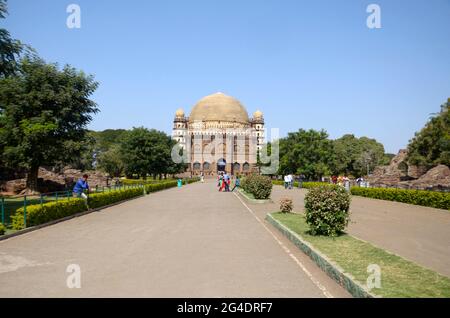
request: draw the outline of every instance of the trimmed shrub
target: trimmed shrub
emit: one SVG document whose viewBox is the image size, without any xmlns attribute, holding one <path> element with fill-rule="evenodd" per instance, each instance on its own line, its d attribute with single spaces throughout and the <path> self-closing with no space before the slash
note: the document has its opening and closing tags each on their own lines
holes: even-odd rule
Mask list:
<svg viewBox="0 0 450 318">
<path fill-rule="evenodd" d="M 377 199 L 400 202 L 405 203 L 424 206 L 450 210 L 450 193 L 421 190 L 398 189 L 386 188 L 374 188 L 352 187 L 351 190 L 351 194 L 354 195 Z"/>
<path fill-rule="evenodd" d="M 302 188 L 309 189 L 322 186 L 334 186 L 334 185 L 327 182 L 303 182 L 302 184 Z M 282 180 L 272 180 L 272 183 L 275 185 L 284 185 L 284 181 Z M 294 187 L 298 187 L 298 183 L 296 180 L 293 184 Z"/>
<path fill-rule="evenodd" d="M 89 208 L 94 209 L 128 199 L 144 195 L 144 188 L 140 187 L 133 188 L 123 189 L 106 192 L 90 194 L 88 201 Z"/>
<path fill-rule="evenodd" d="M 71 199 L 45 203 L 41 205 L 31 205 L 26 207 L 27 215 L 27 226 L 34 226 L 69 216 L 78 213 L 88 210 L 87 209 L 84 199 L 72 198 Z M 17 209 L 15 215 L 12 216 L 12 228 L 15 230 L 19 230 L 24 228 L 24 207 Z"/>
<path fill-rule="evenodd" d="M 172 181 L 154 184 L 148 184 L 145 186 L 146 192 L 146 193 L 150 193 L 155 192 L 166 189 L 176 187 L 177 185 L 177 181 L 175 180 L 176 181 Z"/>
<path fill-rule="evenodd" d="M 270 196 L 273 187 L 271 179 L 268 177 L 255 174 L 251 174 L 244 178 L 241 183 L 241 186 L 243 190 L 253 195 L 255 199 L 261 200 L 262 199 L 268 199 Z"/>
<path fill-rule="evenodd" d="M 335 187 L 335 185 L 327 182 L 303 182 L 302 187 L 302 188 L 309 189 L 320 187 Z"/>
<path fill-rule="evenodd" d="M 316 187 L 309 190 L 305 197 L 305 214 L 307 223 L 310 227 L 310 231 L 312 235 L 317 235 L 336 236 L 343 232 L 349 221 L 350 194 L 343 188 L 336 186 L 332 187 L 328 186 L 324 186 L 320 187 Z"/>
<path fill-rule="evenodd" d="M 4 235 L 6 231 L 6 227 L 1 223 L 0 224 L 0 235 Z"/>
<path fill-rule="evenodd" d="M 282 198 L 280 201 L 280 211 L 284 213 L 288 213 L 292 212 L 293 208 L 293 200 L 289 198 Z"/>
</svg>

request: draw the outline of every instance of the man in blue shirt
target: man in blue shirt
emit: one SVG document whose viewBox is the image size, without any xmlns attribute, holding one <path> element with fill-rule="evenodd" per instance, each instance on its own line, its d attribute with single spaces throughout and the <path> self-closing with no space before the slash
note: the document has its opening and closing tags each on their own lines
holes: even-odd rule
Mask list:
<svg viewBox="0 0 450 318">
<path fill-rule="evenodd" d="M 87 181 L 88 177 L 88 176 L 86 173 L 82 178 L 78 180 L 74 187 L 73 191 L 74 193 L 77 197 L 81 197 L 85 199 L 87 199 L 87 195 L 83 192 L 86 190 L 90 191 L 89 190 L 89 186 Z"/>
</svg>

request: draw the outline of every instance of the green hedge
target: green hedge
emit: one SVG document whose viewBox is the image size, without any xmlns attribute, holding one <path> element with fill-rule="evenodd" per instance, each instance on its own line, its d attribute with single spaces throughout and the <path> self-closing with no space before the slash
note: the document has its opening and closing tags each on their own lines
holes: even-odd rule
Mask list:
<svg viewBox="0 0 450 318">
<path fill-rule="evenodd" d="M 352 187 L 351 192 L 352 195 L 361 196 L 370 198 L 401 202 L 411 204 L 443 209 L 450 210 L 450 193 L 421 190 L 398 189 L 386 188 L 374 188 Z"/>
<path fill-rule="evenodd" d="M 148 184 L 145 186 L 146 192 L 146 193 L 150 193 L 166 189 L 176 187 L 177 185 L 177 181 L 168 181 L 170 182 L 166 182 L 155 184 Z"/>
<path fill-rule="evenodd" d="M 27 227 L 42 224 L 82 212 L 89 210 L 84 199 L 78 198 L 70 198 L 68 199 L 40 204 L 30 205 L 26 207 L 27 215 Z M 95 209 L 103 206 L 144 195 L 144 187 L 136 187 L 132 188 L 113 190 L 106 192 L 89 194 L 88 204 L 90 209 Z M 174 181 L 167 181 L 159 183 L 152 183 L 145 186 L 146 193 L 150 193 L 178 186 L 175 179 Z M 24 208 L 20 207 L 12 217 L 12 228 L 15 230 L 20 230 L 24 228 Z M 198 178 L 185 179 L 184 183 L 188 184 L 201 180 Z M 3 226 L 0 222 L 0 235 L 2 235 Z"/>
<path fill-rule="evenodd" d="M 55 202 L 51 202 L 40 205 L 31 205 L 26 207 L 27 221 L 27 227 L 34 226 L 69 216 L 78 213 L 88 210 L 87 209 L 84 199 L 72 198 L 67 200 Z M 16 214 L 12 218 L 12 228 L 15 230 L 19 230 L 24 228 L 24 209 L 23 207 L 16 210 Z"/>
<path fill-rule="evenodd" d="M 141 187 L 137 187 L 133 188 L 123 189 L 100 193 L 90 194 L 88 201 L 89 208 L 94 209 L 128 199 L 144 195 L 144 189 Z"/>
<path fill-rule="evenodd" d="M 1 223 L 0 224 L 0 235 L 4 235 L 6 231 L 6 227 Z"/>
<path fill-rule="evenodd" d="M 309 189 L 318 187 L 323 186 L 333 186 L 332 184 L 325 182 L 303 182 L 302 184 L 302 188 Z M 275 185 L 280 185 L 284 186 L 284 181 L 282 180 L 272 180 L 272 183 Z M 298 183 L 296 180 L 294 183 L 294 187 L 298 187 Z"/>
<path fill-rule="evenodd" d="M 156 179 L 149 179 L 145 180 L 141 179 L 120 179 L 120 182 L 125 185 L 133 185 L 152 184 L 168 182 L 174 181 L 174 179 L 170 178 L 172 179 L 160 179 L 162 180 Z"/>
</svg>

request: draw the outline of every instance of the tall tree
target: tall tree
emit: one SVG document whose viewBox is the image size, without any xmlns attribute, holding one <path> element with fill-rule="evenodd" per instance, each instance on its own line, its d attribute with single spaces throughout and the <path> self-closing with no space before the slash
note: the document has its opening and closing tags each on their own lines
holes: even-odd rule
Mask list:
<svg viewBox="0 0 450 318">
<path fill-rule="evenodd" d="M 123 138 L 120 149 L 126 175 L 137 175 L 142 178 L 146 179 L 148 175 L 152 175 L 155 179 L 157 175 L 172 173 L 176 167 L 171 157 L 171 152 L 172 148 L 175 144 L 174 140 L 163 132 L 158 131 L 153 129 L 151 130 L 141 127 L 139 128 L 134 128 L 130 131 L 126 132 Z"/>
<path fill-rule="evenodd" d="M 25 58 L 22 62 L 16 75 L 0 79 L 0 148 L 3 152 L 2 156 L 10 166 L 20 166 L 28 169 L 27 186 L 31 191 L 37 191 L 37 179 L 39 167 L 43 165 L 52 165 L 58 161 L 67 162 L 79 156 L 81 149 L 78 145 L 86 138 L 86 126 L 92 119 L 92 115 L 98 112 L 96 103 L 89 98 L 99 85 L 92 77 L 69 66 L 65 66 L 61 71 L 56 64 L 47 64 L 41 59 L 31 59 Z"/>
<path fill-rule="evenodd" d="M 287 137 L 280 140 L 280 165 L 279 174 L 285 174 L 292 173 L 303 174 L 309 179 L 313 179 L 317 180 L 326 175 L 330 174 L 332 165 L 334 160 L 333 143 L 328 138 L 328 134 L 323 130 L 319 131 L 301 129 L 297 132 L 293 133 L 289 133 Z"/>
<path fill-rule="evenodd" d="M 108 150 L 99 154 L 98 159 L 98 168 L 103 171 L 109 174 L 110 177 L 119 177 L 122 175 L 124 168 L 124 163 L 122 159 L 122 155 L 120 145 L 112 145 Z"/>
<path fill-rule="evenodd" d="M 334 143 L 335 159 L 333 167 L 333 173 L 338 174 L 352 175 L 358 177 L 367 174 L 368 170 L 371 171 L 377 166 L 386 162 L 384 146 L 380 143 L 373 139 L 365 137 L 357 138 L 351 134 L 347 134 L 340 138 L 335 140 Z"/>
<path fill-rule="evenodd" d="M 441 111 L 430 119 L 422 130 L 416 133 L 414 138 L 410 142 L 408 146 L 408 155 L 407 159 L 410 164 L 422 166 L 427 168 L 431 168 L 437 165 L 442 164 L 450 166 L 450 114 L 449 110 L 450 106 L 450 97 L 441 107 Z"/>
</svg>

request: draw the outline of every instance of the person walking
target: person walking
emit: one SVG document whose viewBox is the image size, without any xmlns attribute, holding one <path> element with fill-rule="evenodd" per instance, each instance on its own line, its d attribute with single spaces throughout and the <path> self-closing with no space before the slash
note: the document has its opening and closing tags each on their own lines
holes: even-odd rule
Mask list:
<svg viewBox="0 0 450 318">
<path fill-rule="evenodd" d="M 284 178 L 284 186 L 286 190 L 288 187 L 289 179 L 288 175 L 285 175 Z"/>
<path fill-rule="evenodd" d="M 230 191 L 232 192 L 237 188 L 241 187 L 240 186 L 240 177 L 238 176 L 236 176 L 236 178 L 234 186 L 232 190 Z"/>
<path fill-rule="evenodd" d="M 225 172 L 224 176 L 224 180 L 225 192 L 230 192 L 230 182 L 231 180 L 229 175 Z"/>
<path fill-rule="evenodd" d="M 87 181 L 88 179 L 88 175 L 86 174 L 84 174 L 76 183 L 74 187 L 73 192 L 75 196 L 80 197 L 86 200 L 88 198 L 86 194 L 83 192 L 88 191 L 89 191 L 89 185 Z"/>
<path fill-rule="evenodd" d="M 204 175 L 203 170 L 200 175 L 201 184 L 202 183 L 204 183 Z"/>
</svg>

